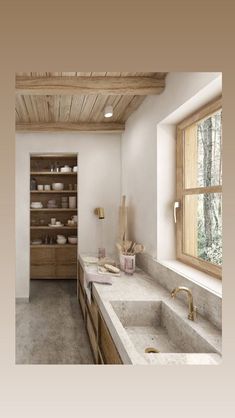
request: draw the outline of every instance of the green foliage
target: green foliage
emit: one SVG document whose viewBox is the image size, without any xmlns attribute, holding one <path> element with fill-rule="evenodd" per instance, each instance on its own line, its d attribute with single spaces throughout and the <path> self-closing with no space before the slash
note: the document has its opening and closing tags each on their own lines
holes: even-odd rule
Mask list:
<svg viewBox="0 0 235 418">
<path fill-rule="evenodd" d="M 222 134 L 222 112 L 220 111 L 199 123 L 197 127 L 198 135 L 198 185 L 208 187 L 222 184 L 222 166 L 221 162 Z M 206 194 L 198 195 L 198 217 L 198 257 L 215 264 L 222 265 L 222 206 L 221 195 L 218 193 L 208 193 Z"/>
<path fill-rule="evenodd" d="M 199 219 L 198 224 L 198 256 L 206 261 L 213 263 L 213 264 L 222 265 L 222 239 L 221 230 L 216 230 L 213 239 L 213 241 L 210 247 L 206 247 L 206 236 L 203 223 L 201 219 Z"/>
</svg>

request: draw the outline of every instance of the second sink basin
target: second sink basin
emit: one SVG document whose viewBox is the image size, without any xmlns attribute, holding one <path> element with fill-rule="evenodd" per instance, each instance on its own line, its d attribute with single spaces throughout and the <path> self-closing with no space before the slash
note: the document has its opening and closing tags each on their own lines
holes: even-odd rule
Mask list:
<svg viewBox="0 0 235 418">
<path fill-rule="evenodd" d="M 207 340 L 198 333 L 188 319 L 185 319 L 180 316 L 164 302 L 160 301 L 112 301 L 111 304 L 114 311 L 129 337 L 136 350 L 142 355 L 149 353 L 219 353 Z"/>
</svg>

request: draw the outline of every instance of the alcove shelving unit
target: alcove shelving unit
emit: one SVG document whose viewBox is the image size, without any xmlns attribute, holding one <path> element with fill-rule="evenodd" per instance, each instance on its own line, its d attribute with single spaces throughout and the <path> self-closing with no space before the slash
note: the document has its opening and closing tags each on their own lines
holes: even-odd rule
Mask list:
<svg viewBox="0 0 235 418">
<path fill-rule="evenodd" d="M 66 165 L 73 167 L 78 165 L 76 154 L 32 154 L 30 157 L 30 279 L 76 279 L 77 275 L 77 258 L 78 248 L 77 244 L 69 244 L 67 239 L 67 244 L 56 244 L 56 238 L 58 234 L 63 235 L 68 239 L 69 236 L 77 236 L 78 224 L 68 225 L 68 221 L 77 214 L 77 208 L 62 207 L 62 197 L 66 196 L 68 202 L 70 196 L 76 196 L 76 205 L 78 205 L 78 193 L 77 189 L 78 179 L 78 172 L 72 172 L 65 173 L 60 171 L 61 167 Z M 52 183 L 64 183 L 64 190 L 52 190 Z M 50 221 L 52 217 L 61 222 L 61 226 L 50 226 Z M 43 208 L 31 208 L 31 202 L 42 202 Z M 50 185 L 51 190 L 37 190 L 37 185 Z M 57 207 L 48 207 L 48 200 L 54 200 Z M 36 240 L 41 240 L 41 244 L 35 244 Z"/>
</svg>

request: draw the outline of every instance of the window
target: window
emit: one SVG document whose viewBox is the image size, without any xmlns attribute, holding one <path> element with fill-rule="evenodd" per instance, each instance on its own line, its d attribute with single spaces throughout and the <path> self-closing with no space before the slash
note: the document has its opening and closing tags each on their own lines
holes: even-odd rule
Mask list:
<svg viewBox="0 0 235 418">
<path fill-rule="evenodd" d="M 179 203 L 179 207 L 176 218 L 177 244 L 177 258 L 186 263 L 206 272 L 221 278 L 222 254 L 222 151 L 222 100 L 221 98 L 208 105 L 180 123 L 177 128 L 177 200 Z"/>
</svg>

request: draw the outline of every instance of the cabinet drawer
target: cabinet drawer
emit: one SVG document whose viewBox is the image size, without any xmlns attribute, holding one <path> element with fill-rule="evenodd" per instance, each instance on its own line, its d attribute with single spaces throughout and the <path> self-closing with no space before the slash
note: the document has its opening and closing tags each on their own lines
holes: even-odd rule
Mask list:
<svg viewBox="0 0 235 418">
<path fill-rule="evenodd" d="M 55 266 L 53 265 L 48 265 L 45 264 L 41 265 L 31 265 L 30 271 L 30 275 L 31 279 L 51 278 L 55 278 Z"/>
<path fill-rule="evenodd" d="M 87 307 L 93 323 L 94 327 L 97 332 L 98 328 L 98 311 L 97 306 L 92 296 L 91 301 L 91 303 L 90 304 L 88 300 L 87 303 Z"/>
<path fill-rule="evenodd" d="M 100 326 L 99 333 L 99 345 L 102 357 L 106 365 L 107 364 L 122 364 L 122 361 L 116 348 L 111 336 L 105 323 L 102 317 L 100 315 L 100 321 L 99 328 Z"/>
<path fill-rule="evenodd" d="M 84 290 L 84 272 L 79 262 L 78 266 L 79 272 L 79 280 L 82 287 Z"/>
<path fill-rule="evenodd" d="M 31 248 L 30 257 L 31 255 L 31 265 L 40 265 L 40 266 L 44 264 L 54 264 L 55 262 L 55 253 L 54 248 Z"/>
<path fill-rule="evenodd" d="M 61 278 L 67 278 L 76 279 L 77 269 L 76 263 L 72 264 L 57 264 L 55 267 L 55 271 L 56 277 Z"/>
<path fill-rule="evenodd" d="M 76 262 L 77 258 L 77 246 L 73 246 L 75 247 L 63 248 L 65 247 L 60 247 L 56 248 L 55 258 L 56 264 L 68 264 Z"/>
<path fill-rule="evenodd" d="M 89 314 L 88 313 L 87 318 L 86 325 L 89 338 L 90 342 L 90 343 L 94 357 L 96 365 L 98 362 L 98 352 L 97 341 L 96 334 L 93 327 Z"/>
<path fill-rule="evenodd" d="M 79 300 L 83 316 L 84 319 L 85 317 L 85 301 L 84 297 L 83 292 L 80 286 L 79 287 Z"/>
</svg>

